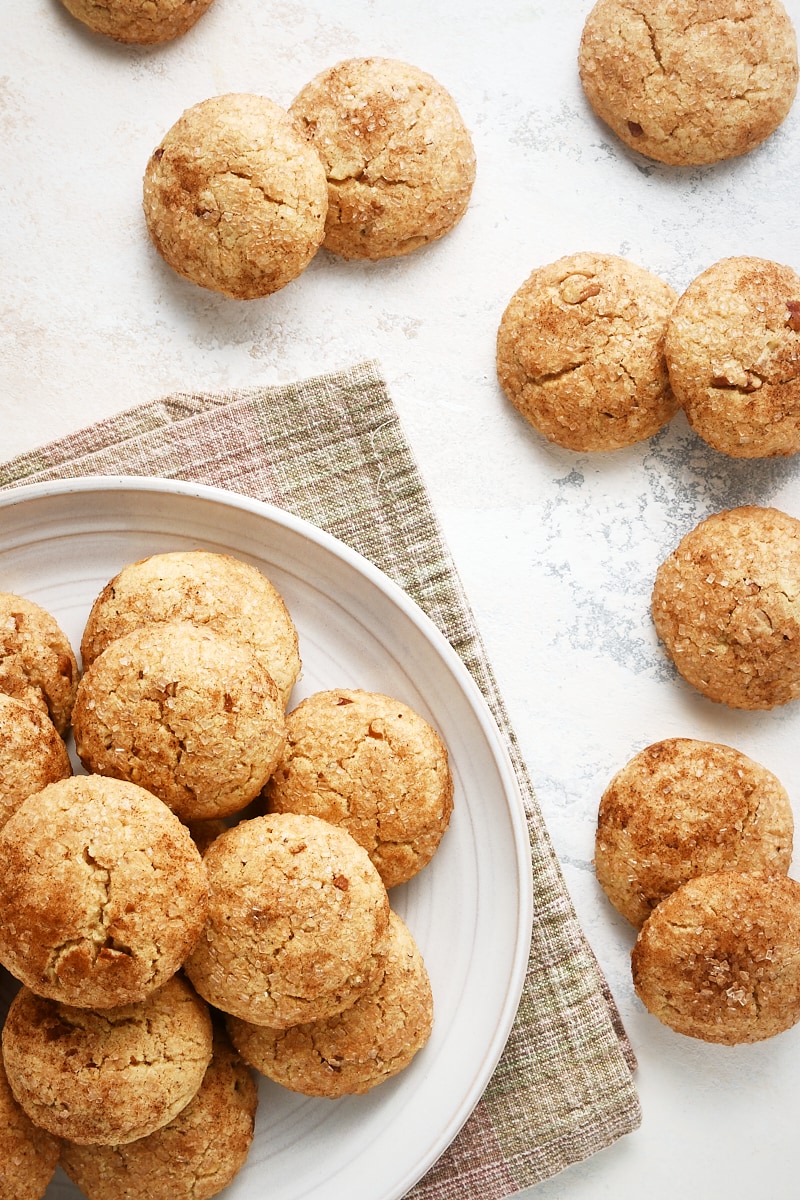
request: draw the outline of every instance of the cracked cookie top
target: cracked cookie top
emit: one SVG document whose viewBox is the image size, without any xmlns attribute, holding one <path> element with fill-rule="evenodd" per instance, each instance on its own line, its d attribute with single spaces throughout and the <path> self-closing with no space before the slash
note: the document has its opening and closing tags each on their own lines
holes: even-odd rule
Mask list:
<svg viewBox="0 0 800 1200">
<path fill-rule="evenodd" d="M 0 692 L 46 712 L 60 734 L 65 735 L 69 724 L 79 678 L 79 670 L 74 652 L 65 634 L 54 617 L 37 603 L 11 593 L 0 593 Z"/>
<path fill-rule="evenodd" d="M 47 715 L 39 710 L 0 693 L 0 829 L 26 798 L 49 784 L 68 777 L 73 773 L 66 746 Z"/>
<path fill-rule="evenodd" d="M 535 270 L 513 296 L 502 317 L 497 336 L 497 369 L 500 383 L 509 400 L 529 423 L 551 441 L 574 451 L 600 451 L 617 449 L 650 437 L 674 415 L 678 407 L 670 389 L 664 352 L 664 334 L 677 295 L 670 286 L 651 272 L 617 256 L 584 252 L 566 256 Z"/>
<path fill-rule="evenodd" d="M 0 958 L 7 968 L 36 993 L 79 1007 L 106 1008 L 138 1001 L 157 989 L 179 969 L 203 929 L 207 900 L 207 880 L 202 860 L 186 828 L 164 804 L 142 788 L 129 783 L 92 776 L 77 776 L 52 784 L 27 799 L 0 832 L 0 861 L 4 862 L 0 896 Z"/>
<path fill-rule="evenodd" d="M 209 7 L 213 0 L 61 0 L 69 12 L 92 30 L 123 43 L 150 44 L 162 43 L 185 33 Z"/>
<path fill-rule="evenodd" d="M 792 105 L 798 84 L 797 44 L 793 24 L 780 0 L 598 0 L 585 22 L 578 55 L 581 82 L 593 110 L 628 146 L 655 160 L 678 166 L 710 163 L 749 152 L 779 127 Z"/>
<path fill-rule="evenodd" d="M 54 1173 L 59 1159 L 61 1142 L 34 1124 L 16 1100 L 9 1086 L 2 1060 L 0 1056 L 0 1159 L 3 1174 L 0 1183 L 0 1193 L 10 1200 L 41 1200 Z"/>
</svg>

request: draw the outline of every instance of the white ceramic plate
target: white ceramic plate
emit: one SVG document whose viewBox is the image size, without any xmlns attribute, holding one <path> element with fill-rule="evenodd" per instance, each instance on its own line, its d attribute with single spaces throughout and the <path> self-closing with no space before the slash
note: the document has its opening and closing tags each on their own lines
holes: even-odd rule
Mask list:
<svg viewBox="0 0 800 1200">
<path fill-rule="evenodd" d="M 530 857 L 524 812 L 504 746 L 479 690 L 454 651 L 416 604 L 371 564 L 331 537 L 280 510 L 217 489 L 153 479 L 106 478 L 27 486 L 0 494 L 0 590 L 26 595 L 53 613 L 77 648 L 89 606 L 103 585 L 122 565 L 153 552 L 199 547 L 234 554 L 260 567 L 282 592 L 299 631 L 304 670 L 291 702 L 325 687 L 356 686 L 392 694 L 422 713 L 439 731 L 449 749 L 455 782 L 455 813 L 435 859 L 414 881 L 391 892 L 391 903 L 408 924 L 421 949 L 431 977 L 435 1006 L 434 1033 L 408 1069 L 366 1096 L 332 1101 L 306 1099 L 261 1079 L 256 1135 L 246 1166 L 225 1194 L 233 1200 L 320 1200 L 343 1195 L 352 1200 L 397 1200 L 421 1177 L 451 1141 L 479 1099 L 499 1057 L 514 1018 L 527 964 L 532 908 Z M 80 1195 L 59 1172 L 46 1195 L 63 1200 Z"/>
</svg>

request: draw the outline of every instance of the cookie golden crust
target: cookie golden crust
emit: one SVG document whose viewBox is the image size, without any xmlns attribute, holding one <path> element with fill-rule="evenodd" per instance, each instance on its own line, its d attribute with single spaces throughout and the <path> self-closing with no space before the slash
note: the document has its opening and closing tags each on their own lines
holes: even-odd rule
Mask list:
<svg viewBox="0 0 800 1200">
<path fill-rule="evenodd" d="M 78 1007 L 106 1008 L 137 1002 L 165 983 L 178 970 L 203 930 L 207 903 L 207 879 L 200 854 L 185 827 L 163 803 L 137 785 L 95 776 L 77 776 L 51 785 L 28 798 L 0 831 L 0 860 L 4 863 L 0 892 L 0 957 L 7 969 L 37 993 Z"/>
<path fill-rule="evenodd" d="M 149 160 L 144 177 L 144 212 L 149 233 L 157 250 L 172 268 L 190 281 L 234 299 L 252 299 L 268 295 L 287 285 L 305 269 L 323 239 L 327 206 L 327 184 L 319 156 L 294 127 L 287 113 L 268 99 L 251 94 L 229 94 L 209 99 L 187 110 L 169 130 Z"/>
<path fill-rule="evenodd" d="M 363 1094 L 405 1068 L 430 1037 L 433 1020 L 433 1003 L 429 980 L 420 951 L 406 926 L 394 912 L 390 919 L 390 938 L 384 977 L 345 1011 L 328 1019 L 279 1030 L 257 1026 L 235 1018 L 227 1018 L 232 1040 L 241 1054 L 256 1070 L 289 1089 L 310 1096 L 335 1098 L 348 1094 Z"/>
<path fill-rule="evenodd" d="M 792 106 L 798 83 L 797 43 L 791 20 L 779 0 L 598 0 L 585 22 L 578 57 L 581 82 L 594 112 L 630 147 L 663 163 L 680 166 L 710 163 L 749 152 L 778 128 Z"/>
<path fill-rule="evenodd" d="M 79 678 L 77 661 L 69 641 L 53 616 L 35 602 L 10 593 L 0 593 L 0 692 L 40 709 L 48 714 L 59 733 L 64 737 L 69 724 Z"/>
<path fill-rule="evenodd" d="M 0 829 L 26 798 L 51 783 L 71 776 L 72 769 L 66 746 L 50 720 L 42 711 L 0 693 Z"/>
<path fill-rule="evenodd" d="M 254 1078 L 223 1032 L 215 1029 L 213 1057 L 196 1095 L 170 1123 L 146 1137 L 120 1146 L 84 1146 L 63 1142 L 60 1161 L 63 1169 L 89 1200 L 175 1200 L 182 1197 L 207 1200 L 226 1188 L 244 1164 L 252 1140 L 258 1099 Z"/>
<path fill-rule="evenodd" d="M 314 77 L 291 103 L 290 113 L 300 131 L 322 159 L 327 180 L 329 202 L 324 247 L 347 259 L 361 258 L 375 260 L 405 255 L 443 236 L 464 216 L 475 178 L 475 157 L 472 141 L 452 96 L 431 76 L 415 67 L 392 59 L 375 57 L 345 60 Z"/>
<path fill-rule="evenodd" d="M 716 449 L 731 456 L 748 458 L 792 455 L 800 449 L 800 275 L 787 266 L 754 257 L 742 256 L 720 260 L 697 277 L 678 300 L 667 327 L 665 350 L 672 387 L 696 433 Z"/>
<path fill-rule="evenodd" d="M 721 872 L 688 880 L 654 910 L 642 928 L 632 952 L 632 971 L 635 990 L 648 1010 L 677 1032 L 710 1042 L 731 1045 L 770 1038 L 795 1024 L 800 1017 L 800 883 L 790 878 L 760 873 Z"/>
<path fill-rule="evenodd" d="M 285 728 L 283 707 L 273 680 L 248 646 L 187 622 L 167 622 L 140 627 L 112 642 L 86 671 L 78 691 L 73 718 L 77 752 L 88 771 L 137 783 L 157 795 L 186 822 L 226 816 L 241 810 L 260 793 L 283 751 Z"/>
<path fill-rule="evenodd" d="M 657 571 L 652 597 L 652 614 L 657 632 L 681 675 L 709 699 L 740 709 L 768 709 L 800 698 L 800 521 L 776 509 L 745 506 L 709 516 L 687 535 Z"/>
<path fill-rule="evenodd" d="M 432 727 L 409 706 L 382 694 L 362 690 L 340 689 L 312 694 L 287 716 L 287 748 L 264 792 L 271 812 L 308 813 L 346 829 L 369 854 L 387 888 L 406 882 L 431 860 L 447 827 L 453 806 L 453 782 L 444 745 Z"/>
<path fill-rule="evenodd" d="M 300 671 L 297 631 L 284 602 L 276 588 L 256 567 L 230 556 L 201 550 L 161 553 L 125 566 L 105 587 L 92 606 L 81 640 L 81 654 L 84 670 L 114 640 L 146 624 L 185 620 L 249 645 L 272 676 L 285 704 Z"/>
<path fill-rule="evenodd" d="M 210 6 L 213 0 L 61 0 L 69 12 L 92 30 L 123 43 L 156 44 L 170 40 L 187 32 Z"/>
<path fill-rule="evenodd" d="M 677 296 L 671 287 L 651 272 L 617 256 L 584 252 L 570 255 L 535 270 L 513 296 L 502 317 L 497 338 L 497 368 L 500 384 L 511 403 L 545 438 L 566 448 L 579 451 L 615 450 L 650 437 L 669 421 L 679 407 L 671 392 L 664 355 L 664 337 L 668 320 Z"/>
<path fill-rule="evenodd" d="M 612 904 L 635 926 L 640 927 L 657 905 L 691 877 L 726 870 L 787 874 L 792 858 L 793 814 L 787 793 L 775 775 L 732 747 L 693 739 L 675 738 L 653 744 L 639 753 L 615 775 L 601 798 L 595 844 L 596 876 Z"/>
<path fill-rule="evenodd" d="M 59 1156 L 60 1142 L 33 1123 L 15 1099 L 8 1083 L 3 1063 L 0 1056 L 0 1165 L 0 1200 L 41 1200 L 53 1175 Z"/>
<path fill-rule="evenodd" d="M 34 1123 L 57 1136 L 82 1144 L 119 1144 L 145 1137 L 175 1118 L 199 1090 L 212 1055 L 212 1028 L 208 1007 L 181 976 L 176 976 L 141 1003 L 99 1011 L 72 1007 L 21 989 L 12 1003 L 1 1038 L 8 1080 L 15 1097 Z"/>
<path fill-rule="evenodd" d="M 204 856 L 210 887 L 209 916 L 205 932 L 186 964 L 186 970 L 200 994 L 219 1009 L 253 1023 L 283 1027 L 330 1016 L 351 1005 L 384 971 L 389 911 L 387 892 L 365 851 L 345 831 L 311 816 L 276 814 L 244 821 L 215 840 Z"/>
</svg>

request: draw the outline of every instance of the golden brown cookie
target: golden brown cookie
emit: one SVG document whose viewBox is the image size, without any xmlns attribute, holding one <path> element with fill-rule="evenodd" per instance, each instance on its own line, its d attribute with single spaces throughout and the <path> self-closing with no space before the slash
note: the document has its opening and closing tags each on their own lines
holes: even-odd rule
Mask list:
<svg viewBox="0 0 800 1200">
<path fill-rule="evenodd" d="M 320 73 L 305 86 L 289 107 L 297 127 L 321 158 L 327 178 L 328 206 L 324 246 L 347 259 L 380 259 L 407 254 L 445 235 L 465 215 L 475 177 L 475 157 L 471 138 L 452 96 L 431 76 L 414 66 L 393 59 L 373 57 L 346 60 Z"/>
<path fill-rule="evenodd" d="M 313 258 L 324 236 L 327 196 L 325 173 L 316 151 L 298 133 L 285 110 L 263 97 L 249 94 L 229 94 L 208 99 L 187 110 L 169 130 L 149 159 L 144 178 L 144 212 L 149 233 L 157 250 L 172 268 L 190 281 L 234 299 L 250 299 L 270 295 L 297 277 Z"/>
<path fill-rule="evenodd" d="M 285 727 L 283 707 L 273 680 L 249 646 L 187 622 L 165 622 L 141 627 L 113 641 L 84 674 L 75 704 L 73 720 L 77 753 L 89 771 L 138 783 L 158 796 L 186 822 L 225 816 L 243 809 L 263 788 L 283 750 Z"/>
<path fill-rule="evenodd" d="M 260 570 L 231 556 L 200 550 L 162 553 L 125 566 L 105 587 L 93 604 L 83 634 L 80 647 L 84 670 L 115 639 L 149 623 L 188 621 L 250 645 L 273 678 L 285 704 L 300 671 L 297 631 L 281 595 Z"/>
<path fill-rule="evenodd" d="M 8 1083 L 2 1059 L 0 1055 L 0 1200 L 41 1200 L 53 1175 L 59 1158 L 60 1144 L 58 1140 L 33 1123 L 15 1099 Z"/>
<path fill-rule="evenodd" d="M 52 784 L 26 799 L 0 832 L 0 862 L 4 863 L 0 892 L 0 957 L 7 969 L 37 993 L 79 1007 L 106 1008 L 137 1002 L 165 983 L 178 970 L 203 930 L 207 904 L 207 879 L 200 855 L 185 827 L 166 806 L 143 788 L 114 779 L 81 775 Z"/>
<path fill-rule="evenodd" d="M 283 1027 L 332 1015 L 351 1005 L 384 971 L 389 908 L 386 890 L 365 851 L 345 831 L 311 816 L 276 814 L 246 820 L 215 840 L 204 856 L 210 887 L 209 916 L 205 932 L 186 964 L 186 970 L 200 994 L 219 1009 L 254 1023 Z"/>
<path fill-rule="evenodd" d="M 40 790 L 50 783 L 69 777 L 73 773 L 66 746 L 50 720 L 42 711 L 0 693 L 0 830 L 28 795 Z"/>
<path fill-rule="evenodd" d="M 445 747 L 433 727 L 407 705 L 383 694 L 361 690 L 339 689 L 315 693 L 303 701 L 288 715 L 286 750 L 264 792 L 271 811 L 307 813 L 343 827 L 367 850 L 387 888 L 406 882 L 430 861 L 448 824 L 453 805 L 453 783 Z"/>
<path fill-rule="evenodd" d="M 694 430 L 715 449 L 732 456 L 752 458 L 795 454 L 800 448 L 800 275 L 787 266 L 759 258 L 742 256 L 719 260 L 696 278 L 678 300 L 667 327 L 665 351 L 672 388 Z"/>
<path fill-rule="evenodd" d="M 35 602 L 10 593 L 0 593 L 0 692 L 47 712 L 61 736 L 66 733 L 78 683 L 79 673 L 76 658 L 68 639 L 53 616 Z"/>
<path fill-rule="evenodd" d="M 213 0 L 61 0 L 65 7 L 79 20 L 95 32 L 124 43 L 149 44 L 163 43 L 187 32 L 210 6 Z"/>
<path fill-rule="evenodd" d="M 595 848 L 596 876 L 612 904 L 635 926 L 640 927 L 655 906 L 689 878 L 725 870 L 787 874 L 792 859 L 793 815 L 788 795 L 779 780 L 767 769 L 729 746 L 689 738 L 672 738 L 650 745 L 632 758 L 611 780 L 600 801 Z"/>
<path fill-rule="evenodd" d="M 221 1030 L 215 1030 L 213 1057 L 196 1095 L 171 1122 L 147 1137 L 118 1146 L 85 1146 L 63 1142 L 60 1165 L 89 1200 L 190 1200 L 208 1200 L 226 1188 L 243 1166 L 252 1140 L 258 1097 L 256 1086 L 249 1070 Z"/>
<path fill-rule="evenodd" d="M 669 285 L 649 271 L 615 255 L 584 252 L 570 255 L 533 271 L 512 298 L 503 315 L 497 337 L 497 367 L 500 384 L 511 403 L 547 439 L 577 452 L 614 450 L 648 438 L 669 421 L 679 407 L 670 389 L 664 352 L 664 334 L 677 295 Z"/>
<path fill-rule="evenodd" d="M 212 1028 L 208 1007 L 178 974 L 141 1003 L 100 1011 L 72 1007 L 21 989 L 13 1001 L 3 1030 L 2 1045 L 8 1079 L 15 1097 L 35 1123 L 55 1135 L 82 1144 L 119 1144 L 144 1137 L 173 1120 L 198 1091 L 212 1056 Z"/>
<path fill-rule="evenodd" d="M 797 44 L 792 23 L 780 0 L 598 0 L 585 22 L 579 50 L 579 71 L 584 90 L 595 113 L 630 147 L 651 158 L 677 166 L 709 163 L 747 153 L 777 129 L 792 106 L 798 82 Z"/>
<path fill-rule="evenodd" d="M 390 939 L 384 976 L 343 1013 L 322 1020 L 282 1029 L 262 1027 L 229 1016 L 228 1028 L 236 1048 L 256 1070 L 289 1089 L 310 1096 L 335 1098 L 348 1094 L 363 1094 L 405 1068 L 430 1037 L 433 1019 L 433 1003 L 429 980 L 421 954 L 410 932 L 396 914 L 390 914 Z"/>
<path fill-rule="evenodd" d="M 652 613 L 656 630 L 681 675 L 709 699 L 741 709 L 768 709 L 800 697 L 800 521 L 776 509 L 745 506 L 711 515 L 685 536 L 657 571 L 652 597 Z"/>
<path fill-rule="evenodd" d="M 642 927 L 632 953 L 632 971 L 635 990 L 648 1010 L 676 1032 L 708 1041 L 730 1045 L 761 1040 L 786 1030 L 800 1020 L 800 883 L 785 876 L 735 872 L 720 872 L 686 881 L 654 910 Z"/>
</svg>

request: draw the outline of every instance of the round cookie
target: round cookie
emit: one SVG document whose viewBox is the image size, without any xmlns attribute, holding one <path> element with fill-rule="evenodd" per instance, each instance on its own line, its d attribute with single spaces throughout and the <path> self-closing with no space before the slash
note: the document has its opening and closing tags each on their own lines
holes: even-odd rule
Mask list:
<svg viewBox="0 0 800 1200">
<path fill-rule="evenodd" d="M 74 1006 L 103 1009 L 136 1002 L 164 984 L 178 970 L 203 930 L 207 904 L 207 879 L 200 855 L 185 827 L 165 805 L 141 787 L 114 779 L 82 775 L 54 783 L 26 799 L 0 832 L 0 860 L 4 865 L 0 894 L 0 960 L 19 979 L 37 993 Z"/>
<path fill-rule="evenodd" d="M 298 134 L 285 110 L 263 97 L 249 94 L 228 94 L 203 101 L 184 112 L 150 157 L 144 177 L 144 214 L 153 245 L 171 267 L 188 280 L 233 299 L 250 299 L 266 296 L 285 286 L 306 268 L 323 239 L 327 206 L 327 188 L 324 170 L 316 151 Z"/>
<path fill-rule="evenodd" d="M 363 1094 L 405 1068 L 430 1037 L 433 1019 L 433 1004 L 429 980 L 421 955 L 409 930 L 393 912 L 390 919 L 390 939 L 384 976 L 344 1012 L 324 1020 L 296 1025 L 285 1030 L 262 1027 L 229 1016 L 228 1028 L 236 1048 L 256 1070 L 289 1089 L 310 1096 L 334 1098 L 349 1094 Z"/>
<path fill-rule="evenodd" d="M 724 870 L 788 873 L 792 857 L 793 815 L 788 795 L 778 779 L 764 767 L 729 746 L 687 738 L 673 738 L 650 745 L 632 758 L 611 780 L 600 801 L 595 847 L 595 867 L 598 880 L 612 904 L 635 926 L 640 927 L 656 906 L 689 878 Z"/>
<path fill-rule="evenodd" d="M 668 324 L 665 351 L 672 388 L 695 432 L 718 451 L 732 456 L 749 458 L 792 455 L 800 449 L 800 276 L 789 267 L 755 257 L 743 256 L 726 258 L 712 265 L 694 280 L 679 299 Z"/>
<path fill-rule="evenodd" d="M 499 381 L 508 399 L 530 424 L 552 442 L 576 451 L 607 451 L 627 446 L 654 435 L 679 408 L 670 388 L 664 354 L 664 334 L 677 295 L 669 285 L 649 271 L 615 255 L 584 252 L 570 255 L 535 270 L 515 293 L 502 316 L 497 338 L 497 368 Z"/>
<path fill-rule="evenodd" d="M 208 1200 L 226 1188 L 243 1166 L 252 1140 L 258 1097 L 256 1086 L 249 1070 L 221 1030 L 214 1030 L 213 1057 L 196 1095 L 170 1123 L 146 1137 L 126 1144 L 110 1146 L 85 1146 L 63 1142 L 60 1161 L 63 1169 L 89 1200 L 174 1200 L 185 1196 L 195 1200 Z"/>
<path fill-rule="evenodd" d="M 40 709 L 31 707 L 0 692 L 0 830 L 26 797 L 40 790 L 50 783 L 67 778 L 73 773 L 66 746 L 50 720 Z"/>
<path fill-rule="evenodd" d="M 69 641 L 53 616 L 35 602 L 11 593 L 0 593 L 0 692 L 47 712 L 60 735 L 65 736 L 70 719 L 79 677 L 77 661 Z"/>
<path fill-rule="evenodd" d="M 4 1200 L 41 1200 L 54 1173 L 59 1158 L 60 1144 L 57 1139 L 33 1123 L 15 1099 L 8 1083 L 2 1059 L 0 1055 L 0 1165 L 0 1197 Z"/>
<path fill-rule="evenodd" d="M 157 44 L 173 39 L 187 32 L 210 6 L 213 0 L 101 0 L 61 0 L 69 12 L 92 30 L 122 43 Z"/>
<path fill-rule="evenodd" d="M 768 709 L 800 697 L 800 618 L 795 599 L 800 593 L 800 521 L 776 509 L 747 505 L 710 515 L 687 534 L 657 571 L 652 597 L 652 613 L 656 630 L 680 674 L 707 698 L 740 709 Z"/>
<path fill-rule="evenodd" d="M 347 59 L 318 74 L 298 93 L 289 110 L 299 130 L 321 158 L 327 178 L 328 204 L 324 247 L 346 259 L 376 260 L 405 255 L 443 236 L 458 223 L 467 209 L 475 177 L 475 157 L 472 141 L 452 96 L 432 77 L 420 69 L 393 59 L 375 57 Z"/>
<path fill-rule="evenodd" d="M 13 1001 L 1 1037 L 8 1080 L 15 1097 L 33 1122 L 53 1134 L 81 1144 L 120 1144 L 145 1137 L 175 1118 L 199 1090 L 212 1055 L 212 1027 L 208 1007 L 179 974 L 142 1002 L 99 1012 L 65 1005 L 22 988 Z"/>
<path fill-rule="evenodd" d="M 85 767 L 94 773 L 134 781 L 157 795 L 186 823 L 238 813 L 262 790 L 283 750 L 285 727 L 283 707 L 273 680 L 248 646 L 187 622 L 165 622 L 141 627 L 113 641 L 85 672 L 78 691 L 73 716 L 76 749 Z"/>
<path fill-rule="evenodd" d="M 198 992 L 219 1009 L 253 1023 L 282 1027 L 331 1016 L 352 1004 L 384 971 L 389 908 L 386 890 L 365 851 L 345 831 L 311 816 L 275 814 L 244 821 L 213 841 L 204 858 L 210 885 L 209 915 L 205 931 L 185 966 Z"/>
<path fill-rule="evenodd" d="M 680 166 L 710 163 L 747 153 L 777 129 L 792 106 L 798 82 L 797 42 L 791 20 L 779 0 L 597 0 L 585 22 L 578 55 L 580 79 L 593 110 L 629 147 L 663 163 Z"/>
<path fill-rule="evenodd" d="M 297 631 L 282 598 L 270 581 L 256 568 L 231 556 L 200 550 L 161 553 L 125 566 L 105 587 L 92 606 L 81 640 L 81 654 L 84 670 L 114 640 L 145 624 L 185 620 L 248 644 L 272 676 L 285 704 L 300 671 Z"/>
<path fill-rule="evenodd" d="M 432 859 L 449 821 L 453 806 L 453 782 L 444 745 L 432 727 L 410 707 L 390 697 L 362 690 L 338 689 L 312 694 L 288 715 L 286 750 L 264 792 L 271 812 L 308 813 L 344 828 L 367 850 L 387 889 L 407 881 Z"/>
<path fill-rule="evenodd" d="M 634 989 L 648 1010 L 676 1032 L 710 1042 L 732 1045 L 765 1039 L 786 1030 L 800 1020 L 800 883 L 785 876 L 721 871 L 687 881 L 654 909 L 642 928 L 631 954 Z"/>
</svg>

